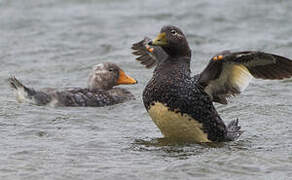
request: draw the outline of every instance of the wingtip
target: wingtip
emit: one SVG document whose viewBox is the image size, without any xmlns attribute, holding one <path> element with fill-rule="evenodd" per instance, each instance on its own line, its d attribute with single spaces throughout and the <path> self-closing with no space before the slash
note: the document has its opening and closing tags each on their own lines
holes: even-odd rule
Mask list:
<svg viewBox="0 0 292 180">
<path fill-rule="evenodd" d="M 131 49 L 136 50 L 140 50 L 138 49 L 143 48 L 144 44 L 145 39 L 144 41 L 144 39 L 140 41 L 132 44 Z"/>
</svg>

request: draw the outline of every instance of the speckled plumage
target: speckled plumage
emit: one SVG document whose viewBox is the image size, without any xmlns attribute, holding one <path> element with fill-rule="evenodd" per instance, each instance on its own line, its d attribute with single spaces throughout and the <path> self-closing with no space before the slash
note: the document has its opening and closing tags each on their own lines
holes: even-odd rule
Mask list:
<svg viewBox="0 0 292 180">
<path fill-rule="evenodd" d="M 80 106 L 87 107 L 85 106 L 97 107 L 108 106 L 116 104 L 125 102 L 129 100 L 134 99 L 134 96 L 128 90 L 121 88 L 114 88 L 110 90 L 106 91 L 102 90 L 98 90 L 92 91 L 86 88 L 75 88 L 71 89 L 67 89 L 62 91 L 57 91 L 49 92 L 48 94 L 51 99 L 58 99 L 56 106 Z"/>
<path fill-rule="evenodd" d="M 184 35 L 179 28 L 170 25 L 162 27 L 159 35 L 152 42 L 146 37 L 143 41 L 133 44 L 132 49 L 134 50 L 133 54 L 139 56 L 137 60 L 148 68 L 156 65 L 152 78 L 148 83 L 143 92 L 143 101 L 146 109 L 154 122 L 165 137 L 177 138 L 199 142 L 222 141 L 228 141 L 237 139 L 242 133 L 238 124 L 238 120 L 233 120 L 226 126 L 213 105 L 213 101 L 223 104 L 227 104 L 227 98 L 239 94 L 246 88 L 253 77 L 263 79 L 280 79 L 292 77 L 292 60 L 281 56 L 255 51 L 232 52 L 228 51 L 224 51 L 213 57 L 207 66 L 201 73 L 191 77 L 190 72 L 191 51 Z"/>
<path fill-rule="evenodd" d="M 94 66 L 90 74 L 88 83 L 88 88 L 65 88 L 61 90 L 52 88 L 47 88 L 40 90 L 34 90 L 33 88 L 29 88 L 25 86 L 19 81 L 15 77 L 11 77 L 8 79 L 9 83 L 16 93 L 19 102 L 27 102 L 38 105 L 63 106 L 84 106 L 99 107 L 112 105 L 125 102 L 132 99 L 135 99 L 132 93 L 125 89 L 122 88 L 112 87 L 121 84 L 133 84 L 137 82 L 130 77 L 125 74 L 117 65 L 110 63 L 105 63 Z M 121 80 L 121 76 L 129 80 L 122 82 Z"/>
<path fill-rule="evenodd" d="M 143 101 L 145 106 L 148 111 L 151 104 L 155 102 L 160 102 L 164 104 L 168 107 L 170 111 L 175 111 L 176 113 L 187 114 L 189 115 L 198 121 L 203 124 L 203 131 L 208 134 L 208 138 L 212 141 L 218 141 L 231 140 L 227 135 L 227 129 L 214 107 L 210 98 L 204 91 L 202 88 L 195 83 L 196 79 L 192 78 L 190 75 L 190 69 L 189 67 L 190 59 L 182 58 L 179 63 L 173 63 L 173 61 L 169 59 L 161 65 L 156 67 L 152 79 L 148 83 L 144 90 L 143 95 Z"/>
</svg>

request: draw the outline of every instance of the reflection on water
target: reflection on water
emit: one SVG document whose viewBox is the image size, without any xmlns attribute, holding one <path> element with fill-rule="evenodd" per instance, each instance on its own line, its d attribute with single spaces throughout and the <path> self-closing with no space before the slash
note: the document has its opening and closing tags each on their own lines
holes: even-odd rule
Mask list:
<svg viewBox="0 0 292 180">
<path fill-rule="evenodd" d="M 224 149 L 228 151 L 248 150 L 249 145 L 248 141 L 243 141 L 241 140 L 233 142 L 221 142 L 215 143 L 217 142 L 207 143 L 200 143 L 200 144 L 192 142 L 182 142 L 180 139 L 179 141 L 175 139 L 167 138 L 156 138 L 152 139 L 148 138 L 150 139 L 135 139 L 135 140 L 131 145 L 130 150 L 139 151 L 161 151 L 165 152 L 168 156 L 177 157 L 183 157 L 187 158 L 188 156 L 199 155 L 202 153 L 204 153 L 213 149 L 220 149 L 220 150 Z"/>
</svg>

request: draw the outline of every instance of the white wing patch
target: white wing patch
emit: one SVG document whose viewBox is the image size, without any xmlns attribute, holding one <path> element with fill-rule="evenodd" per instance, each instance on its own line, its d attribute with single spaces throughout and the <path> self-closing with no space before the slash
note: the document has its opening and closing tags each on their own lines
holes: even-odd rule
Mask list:
<svg viewBox="0 0 292 180">
<path fill-rule="evenodd" d="M 243 65 L 233 65 L 231 69 L 230 81 L 231 85 L 237 89 L 241 92 L 245 90 L 248 86 L 253 77 L 250 73 L 248 69 Z"/>
<path fill-rule="evenodd" d="M 205 91 L 212 97 L 217 94 L 225 94 L 228 96 L 234 94 L 234 89 L 239 92 L 241 92 L 245 90 L 249 84 L 252 79 L 252 76 L 249 71 L 244 65 L 228 64 L 224 64 L 223 67 L 220 77 L 217 79 L 212 81 L 211 80 L 207 87 L 206 85 Z"/>
</svg>

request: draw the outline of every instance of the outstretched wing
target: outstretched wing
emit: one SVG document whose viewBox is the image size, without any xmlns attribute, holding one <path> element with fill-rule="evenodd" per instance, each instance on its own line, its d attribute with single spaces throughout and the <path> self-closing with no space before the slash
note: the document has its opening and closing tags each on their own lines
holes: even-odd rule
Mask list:
<svg viewBox="0 0 292 180">
<path fill-rule="evenodd" d="M 232 53 L 229 51 L 224 51 L 217 55 L 212 58 L 207 66 L 200 75 L 198 82 L 204 89 L 213 99 L 213 101 L 223 104 L 227 104 L 226 98 L 233 96 L 242 92 L 249 84 L 252 78 L 266 79 L 277 80 L 292 77 L 292 60 L 284 57 L 272 54 L 261 52 L 254 51 L 236 52 Z"/>
<path fill-rule="evenodd" d="M 157 46 L 151 46 L 150 47 L 149 42 L 151 42 L 151 39 L 147 37 L 146 37 L 141 41 L 132 45 L 133 53 L 134 55 L 139 56 L 135 59 L 138 61 L 140 61 L 141 64 L 145 65 L 146 68 L 151 68 L 153 67 L 160 62 L 167 58 L 167 54 L 165 52 L 161 47 Z"/>
</svg>

